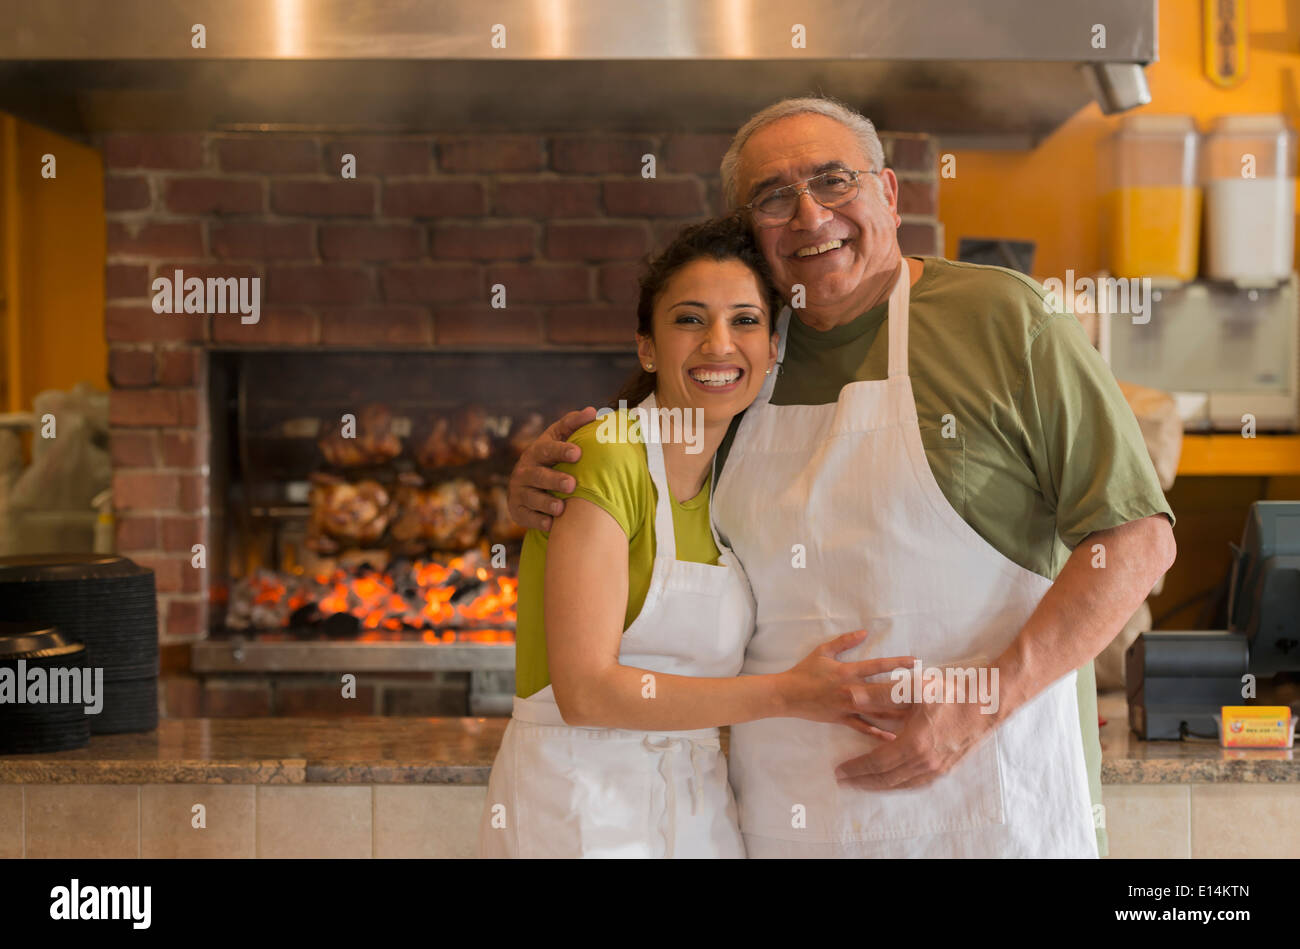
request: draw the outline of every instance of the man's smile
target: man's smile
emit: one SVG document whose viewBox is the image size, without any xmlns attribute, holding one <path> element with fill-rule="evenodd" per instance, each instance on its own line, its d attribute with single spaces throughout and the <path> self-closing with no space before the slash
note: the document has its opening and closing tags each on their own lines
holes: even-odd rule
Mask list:
<svg viewBox="0 0 1300 949">
<path fill-rule="evenodd" d="M 810 244 L 795 250 L 793 257 L 798 258 L 807 258 L 830 253 L 843 247 L 851 239 L 845 238 L 843 239 L 833 239 L 817 244 Z"/>
</svg>

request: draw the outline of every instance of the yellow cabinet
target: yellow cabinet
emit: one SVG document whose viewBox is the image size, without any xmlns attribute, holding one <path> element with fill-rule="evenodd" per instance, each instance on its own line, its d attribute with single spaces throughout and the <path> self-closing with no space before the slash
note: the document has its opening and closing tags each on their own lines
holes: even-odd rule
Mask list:
<svg viewBox="0 0 1300 949">
<path fill-rule="evenodd" d="M 47 388 L 68 389 L 80 381 L 107 388 L 107 349 L 104 336 L 105 231 L 103 162 L 96 150 L 0 112 L 0 411 L 30 411 L 33 395 Z"/>
</svg>

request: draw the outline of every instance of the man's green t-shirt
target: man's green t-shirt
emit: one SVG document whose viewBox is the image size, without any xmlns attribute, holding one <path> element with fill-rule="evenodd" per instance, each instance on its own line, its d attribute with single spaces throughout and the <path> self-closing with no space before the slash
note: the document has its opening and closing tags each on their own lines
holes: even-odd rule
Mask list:
<svg viewBox="0 0 1300 949">
<path fill-rule="evenodd" d="M 572 475 L 578 483 L 573 494 L 556 496 L 586 499 L 611 515 L 628 537 L 628 596 L 623 629 L 627 629 L 640 612 L 650 585 L 656 548 L 654 522 L 658 494 L 649 471 L 645 445 L 639 441 L 602 441 L 596 436 L 602 422 L 598 420 L 579 429 L 569 440 L 583 449 L 579 462 L 558 464 L 555 469 Z M 548 534 L 530 529 L 525 536 L 521 555 L 517 609 L 516 648 L 516 695 L 526 698 L 550 684 L 543 613 L 543 601 Z M 710 528 L 709 507 L 711 474 L 696 497 L 680 502 L 670 497 L 678 560 L 717 564 L 720 554 Z M 629 421 L 623 418 L 617 431 L 629 431 Z M 635 420 L 631 420 L 631 431 L 640 431 Z"/>
<path fill-rule="evenodd" d="M 1156 514 L 1174 517 L 1161 489 L 1136 421 L 1112 374 L 1073 315 L 1050 310 L 1040 285 L 1010 269 L 919 257 L 925 268 L 909 292 L 908 363 L 923 444 L 934 479 L 955 510 L 989 543 L 1011 561 L 1053 580 L 1073 549 L 1088 534 Z M 846 324 L 819 333 L 792 316 L 784 357 L 774 386 L 773 405 L 812 405 L 836 402 L 844 384 L 887 377 L 887 300 Z M 1094 669 L 1089 662 L 1077 676 L 1081 726 L 1093 805 L 1101 804 L 1099 743 Z M 721 472 L 737 427 L 737 418 L 718 451 L 717 472 Z M 1104 829 L 1097 829 L 1101 854 L 1108 852 Z"/>
</svg>

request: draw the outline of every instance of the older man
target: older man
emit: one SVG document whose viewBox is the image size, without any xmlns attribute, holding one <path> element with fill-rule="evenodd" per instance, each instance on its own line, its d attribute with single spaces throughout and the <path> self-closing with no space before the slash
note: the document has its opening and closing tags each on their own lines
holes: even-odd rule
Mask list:
<svg viewBox="0 0 1300 949">
<path fill-rule="evenodd" d="M 780 368 L 720 448 L 713 509 L 716 526 L 745 564 L 759 608 L 744 672 L 774 672 L 790 667 L 816 643 L 847 629 L 869 630 L 862 653 L 923 657 L 896 738 L 886 743 L 828 724 L 776 718 L 732 727 L 731 770 L 750 856 L 1092 856 L 1106 844 L 1092 817 L 1100 798 L 1100 761 L 1091 660 L 1116 634 L 1174 559 L 1172 519 L 1130 409 L 1073 315 L 1052 312 L 1039 285 L 1009 270 L 900 255 L 896 182 L 870 121 L 830 99 L 792 99 L 762 110 L 738 132 L 721 166 L 726 200 L 746 215 L 792 309 L 782 314 Z M 562 504 L 544 491 L 572 491 L 572 479 L 547 467 L 578 455 L 563 439 L 590 415 L 571 412 L 528 451 L 511 480 L 512 513 L 521 524 L 545 529 Z"/>
</svg>

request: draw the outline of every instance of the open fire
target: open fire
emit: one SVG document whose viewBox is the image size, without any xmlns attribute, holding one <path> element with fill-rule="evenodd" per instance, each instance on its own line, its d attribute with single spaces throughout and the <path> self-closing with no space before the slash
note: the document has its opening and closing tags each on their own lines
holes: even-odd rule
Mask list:
<svg viewBox="0 0 1300 949">
<path fill-rule="evenodd" d="M 426 642 L 514 642 L 518 577 L 507 571 L 490 567 L 476 550 L 446 559 L 397 559 L 381 570 L 368 565 L 336 566 L 328 570 L 283 572 L 260 568 L 235 581 L 230 592 L 226 621 L 228 628 L 265 633 L 278 631 L 289 637 L 353 638 L 364 642 L 417 637 Z"/>
</svg>

